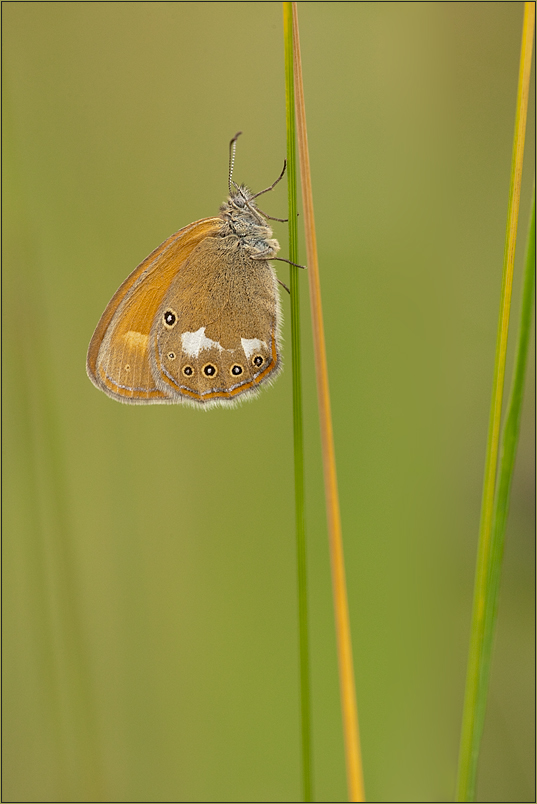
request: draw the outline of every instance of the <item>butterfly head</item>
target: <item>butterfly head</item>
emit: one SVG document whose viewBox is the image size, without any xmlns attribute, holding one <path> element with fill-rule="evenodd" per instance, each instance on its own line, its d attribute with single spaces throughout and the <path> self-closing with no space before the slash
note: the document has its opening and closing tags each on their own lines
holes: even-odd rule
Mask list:
<svg viewBox="0 0 537 804">
<path fill-rule="evenodd" d="M 265 218 L 258 209 L 254 199 L 254 195 L 250 189 L 244 185 L 233 185 L 230 194 L 225 202 L 221 205 L 220 212 L 221 217 L 226 221 L 235 221 L 244 218 L 253 223 L 262 224 L 266 225 Z"/>
</svg>

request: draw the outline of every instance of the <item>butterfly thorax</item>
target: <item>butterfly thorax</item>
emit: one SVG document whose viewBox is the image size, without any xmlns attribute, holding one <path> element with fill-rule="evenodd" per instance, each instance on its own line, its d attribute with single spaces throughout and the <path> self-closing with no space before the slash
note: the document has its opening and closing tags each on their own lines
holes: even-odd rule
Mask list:
<svg viewBox="0 0 537 804">
<path fill-rule="evenodd" d="M 278 241 L 272 237 L 273 233 L 265 218 L 257 208 L 251 192 L 246 186 L 242 185 L 236 189 L 220 207 L 220 218 L 224 221 L 219 236 L 236 238 L 238 247 L 243 250 L 253 259 L 260 259 L 267 260 L 275 257 L 280 248 Z"/>
</svg>

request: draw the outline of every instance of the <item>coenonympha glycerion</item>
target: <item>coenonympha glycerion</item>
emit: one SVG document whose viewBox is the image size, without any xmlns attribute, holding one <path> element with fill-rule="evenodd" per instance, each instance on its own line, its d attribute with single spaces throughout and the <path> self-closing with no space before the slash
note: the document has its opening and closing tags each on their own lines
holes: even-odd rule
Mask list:
<svg viewBox="0 0 537 804">
<path fill-rule="evenodd" d="M 130 404 L 187 403 L 206 408 L 217 405 L 229 406 L 257 393 L 261 386 L 274 380 L 281 368 L 279 337 L 281 315 L 276 276 L 268 260 L 275 259 L 280 246 L 267 222 L 268 217 L 258 209 L 254 199 L 273 188 L 282 177 L 285 170 L 271 187 L 256 194 L 232 181 L 235 146 L 238 133 L 230 143 L 229 196 L 221 207 L 219 216 L 196 221 L 176 232 L 147 257 L 120 286 L 105 310 L 90 342 L 87 358 L 87 373 L 94 385 L 116 400 Z"/>
</svg>

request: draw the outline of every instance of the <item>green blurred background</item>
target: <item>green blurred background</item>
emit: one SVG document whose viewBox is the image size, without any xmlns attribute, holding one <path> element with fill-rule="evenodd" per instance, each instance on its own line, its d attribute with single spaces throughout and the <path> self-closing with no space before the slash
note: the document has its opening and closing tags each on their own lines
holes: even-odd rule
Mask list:
<svg viewBox="0 0 537 804">
<path fill-rule="evenodd" d="M 132 269 L 169 234 L 193 220 L 215 214 L 226 194 L 227 142 L 240 129 L 235 177 L 258 191 L 277 178 L 285 153 L 285 111 L 281 3 L 49 3 L 3 3 L 4 105 L 4 504 L 4 801 L 285 801 L 301 799 L 292 448 L 289 299 L 283 295 L 286 370 L 274 387 L 238 409 L 203 412 L 177 406 L 131 407 L 118 404 L 93 388 L 85 373 L 85 354 L 91 334 L 109 298 Z M 358 698 L 369 801 L 448 801 L 454 793 L 502 259 L 523 3 L 304 3 L 298 5 Z M 533 375 L 530 369 L 507 537 L 501 601 L 478 791 L 480 801 L 533 801 Z M 344 801 L 346 793 L 306 275 L 302 273 L 307 507 L 315 797 L 324 801 Z M 531 103 L 521 207 L 520 240 L 525 241 L 533 169 L 534 107 Z M 286 188 L 280 185 L 262 205 L 271 215 L 286 217 Z M 523 247 L 518 248 L 513 310 L 518 311 Z M 286 256 L 286 226 L 274 224 Z"/>
</svg>

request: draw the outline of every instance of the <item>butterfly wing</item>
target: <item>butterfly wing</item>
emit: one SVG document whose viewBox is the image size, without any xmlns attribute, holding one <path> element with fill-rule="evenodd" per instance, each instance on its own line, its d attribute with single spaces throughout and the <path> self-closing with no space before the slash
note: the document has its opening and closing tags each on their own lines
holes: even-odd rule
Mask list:
<svg viewBox="0 0 537 804">
<path fill-rule="evenodd" d="M 160 391 L 182 401 L 208 406 L 234 404 L 238 398 L 256 392 L 262 384 L 275 378 L 281 366 L 280 352 L 278 343 L 280 319 L 279 299 L 275 274 L 266 260 L 254 260 L 239 246 L 237 237 L 218 237 L 202 240 L 174 278 L 162 301 L 150 334 L 150 356 L 153 376 Z"/>
<path fill-rule="evenodd" d="M 177 401 L 164 385 L 156 383 L 151 369 L 149 346 L 151 328 L 162 301 L 174 279 L 192 253 L 204 239 L 215 237 L 221 226 L 221 220 L 217 218 L 206 218 L 191 224 L 172 235 L 146 258 L 122 284 L 109 303 L 99 322 L 90 343 L 87 358 L 87 373 L 92 382 L 111 397 L 122 402 L 138 404 L 151 403 L 168 403 Z"/>
</svg>

